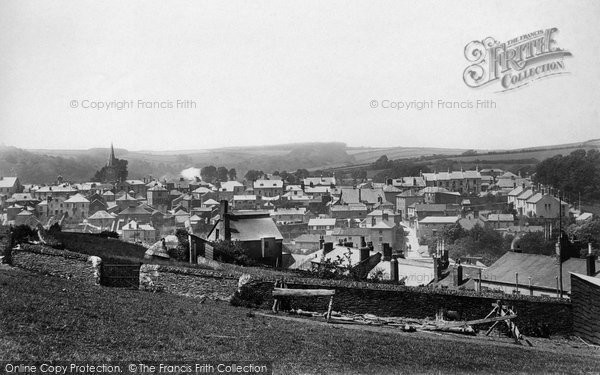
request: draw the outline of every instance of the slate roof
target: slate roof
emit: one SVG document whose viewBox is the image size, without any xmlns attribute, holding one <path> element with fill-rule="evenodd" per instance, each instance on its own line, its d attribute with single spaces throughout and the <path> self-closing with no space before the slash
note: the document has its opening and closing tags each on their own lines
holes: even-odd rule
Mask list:
<svg viewBox="0 0 600 375">
<path fill-rule="evenodd" d="M 277 240 L 284 240 L 274 221 L 269 217 L 253 217 L 253 216 L 246 218 L 238 216 L 237 220 L 230 220 L 231 232 L 231 236 L 232 240 L 249 241 L 259 240 L 265 237 L 273 237 Z"/>
<path fill-rule="evenodd" d="M 336 222 L 336 218 L 314 218 L 309 220 L 308 224 L 309 228 L 311 226 L 334 226 Z"/>
<path fill-rule="evenodd" d="M 382 188 L 373 189 L 369 188 L 356 188 L 358 189 L 350 188 L 341 188 L 341 199 L 343 202 L 348 204 L 353 203 L 362 203 L 375 204 L 379 202 L 380 197 L 384 203 L 386 200 L 385 194 Z M 360 202 L 359 199 L 359 190 L 360 192 Z"/>
<path fill-rule="evenodd" d="M 2 177 L 4 178 L 0 179 L 0 188 L 9 188 L 14 187 L 17 181 L 17 177 Z"/>
<path fill-rule="evenodd" d="M 115 217 L 109 213 L 103 210 L 101 210 L 96 212 L 87 219 L 90 220 L 97 220 L 114 219 Z"/>
<path fill-rule="evenodd" d="M 456 216 L 429 216 L 419 221 L 419 224 L 449 224 L 456 223 L 460 218 Z"/>
<path fill-rule="evenodd" d="M 76 194 L 63 202 L 65 203 L 89 203 L 89 200 L 84 197 L 80 194 Z"/>
<path fill-rule="evenodd" d="M 556 280 L 555 278 L 558 274 L 558 263 L 555 257 L 537 254 L 517 253 L 509 251 L 483 272 L 483 279 L 501 283 L 514 285 L 515 281 L 515 272 L 518 272 L 519 278 L 519 283 L 526 287 L 528 284 L 528 277 L 532 277 L 532 285 L 549 289 L 556 290 Z M 565 291 L 570 291 L 570 272 L 581 273 L 586 274 L 586 260 L 578 258 L 571 258 L 563 263 L 563 287 Z M 596 269 L 600 271 L 600 262 L 596 260 Z"/>
</svg>

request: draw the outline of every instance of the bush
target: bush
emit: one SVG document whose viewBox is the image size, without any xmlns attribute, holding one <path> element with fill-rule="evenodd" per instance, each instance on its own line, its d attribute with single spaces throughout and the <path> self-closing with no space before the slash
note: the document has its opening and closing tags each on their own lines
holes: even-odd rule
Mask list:
<svg viewBox="0 0 600 375">
<path fill-rule="evenodd" d="M 256 261 L 248 257 L 244 249 L 238 241 L 231 241 L 219 240 L 214 243 L 213 248 L 217 259 L 223 262 L 228 263 L 232 263 L 237 265 L 246 266 L 252 266 L 256 265 Z"/>
<path fill-rule="evenodd" d="M 27 225 L 20 225 L 12 228 L 12 239 L 15 244 L 25 243 L 38 240 L 37 231 L 33 229 Z"/>
</svg>

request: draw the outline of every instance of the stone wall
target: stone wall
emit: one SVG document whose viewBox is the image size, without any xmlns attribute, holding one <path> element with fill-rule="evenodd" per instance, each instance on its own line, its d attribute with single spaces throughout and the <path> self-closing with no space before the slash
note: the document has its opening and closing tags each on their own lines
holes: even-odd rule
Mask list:
<svg viewBox="0 0 600 375">
<path fill-rule="evenodd" d="M 492 304 L 501 297 L 505 305 L 513 306 L 518 316 L 516 323 L 523 334 L 534 336 L 543 336 L 549 334 L 571 334 L 573 329 L 572 310 L 570 301 L 539 297 L 485 294 L 468 291 L 459 291 L 429 288 L 406 287 L 396 285 L 326 280 L 304 279 L 286 280 L 288 288 L 305 288 L 309 289 L 320 288 L 335 289 L 333 308 L 336 311 L 374 314 L 378 316 L 397 316 L 417 318 L 433 318 L 441 308 L 457 311 L 464 320 L 480 319 L 486 316 L 493 308 Z M 241 299 L 251 300 L 263 309 L 271 308 L 273 301 L 272 293 L 273 283 L 269 281 L 253 281 L 242 287 Z M 298 297 L 284 301 L 288 307 L 321 312 L 326 311 L 328 304 L 328 297 Z"/>
<path fill-rule="evenodd" d="M 229 300 L 237 289 L 240 273 L 234 272 L 219 271 L 204 269 L 179 267 L 150 264 L 143 264 L 140 269 L 140 289 L 153 292 L 166 292 L 190 297 L 203 298 L 209 298 L 219 300 Z"/>
<path fill-rule="evenodd" d="M 5 226 L 0 226 L 0 264 L 11 264 L 11 248 L 12 242 L 10 228 Z"/>
<path fill-rule="evenodd" d="M 571 287 L 573 306 L 573 318 L 574 334 L 593 344 L 600 345 L 600 280 L 583 275 L 571 274 Z"/>
<path fill-rule="evenodd" d="M 99 284 L 100 280 L 101 258 L 94 256 L 90 256 L 64 250 L 58 250 L 40 245 L 23 244 L 18 248 L 12 250 L 12 265 L 21 268 L 42 273 L 47 275 L 60 277 L 93 284 Z"/>
</svg>

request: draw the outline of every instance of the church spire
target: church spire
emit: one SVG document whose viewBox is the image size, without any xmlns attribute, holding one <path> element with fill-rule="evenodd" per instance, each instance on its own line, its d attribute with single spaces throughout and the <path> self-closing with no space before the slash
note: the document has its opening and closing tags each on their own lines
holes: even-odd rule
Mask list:
<svg viewBox="0 0 600 375">
<path fill-rule="evenodd" d="M 113 144 L 111 141 L 111 150 L 108 162 L 108 165 L 109 167 L 113 167 L 115 163 L 114 162 L 116 158 L 115 157 Z"/>
</svg>

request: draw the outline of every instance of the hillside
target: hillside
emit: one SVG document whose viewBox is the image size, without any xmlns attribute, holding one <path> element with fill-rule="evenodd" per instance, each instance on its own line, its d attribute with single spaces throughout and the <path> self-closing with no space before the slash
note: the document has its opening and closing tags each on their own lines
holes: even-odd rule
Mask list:
<svg viewBox="0 0 600 375">
<path fill-rule="evenodd" d="M 347 171 L 359 168 L 371 169 L 371 164 L 383 155 L 387 156 L 389 160 L 406 159 L 418 159 L 432 166 L 468 168 L 478 165 L 482 168 L 490 167 L 508 169 L 512 170 L 521 166 L 530 167 L 544 159 L 559 154 L 567 154 L 578 148 L 591 149 L 600 147 L 600 140 L 592 140 L 584 142 L 523 149 L 486 151 L 482 150 L 471 150 L 468 155 L 464 155 L 468 150 L 462 149 L 415 147 L 398 147 L 384 148 L 350 147 L 343 143 L 336 142 L 326 143 L 305 143 L 263 146 L 221 148 L 205 150 L 135 151 L 116 148 L 116 157 L 128 160 L 129 178 L 142 178 L 149 175 L 155 177 L 177 177 L 183 169 L 192 167 L 201 168 L 208 165 L 223 166 L 236 169 L 240 178 L 247 170 L 254 169 L 266 172 L 281 171 L 294 171 L 300 168 L 311 170 Z M 69 181 L 87 181 L 106 163 L 109 153 L 109 148 L 97 148 L 85 150 L 51 150 L 37 149 L 27 150 L 14 147 L 0 146 L 0 175 L 18 175 L 24 183 L 52 183 L 59 174 Z M 376 172 L 371 171 L 368 176 L 374 176 Z"/>
<path fill-rule="evenodd" d="M 183 297 L 162 293 L 151 293 L 128 289 L 100 287 L 32 273 L 0 265 L 0 326 L 2 330 L 0 361 L 86 361 L 107 362 L 128 361 L 194 363 L 232 361 L 236 363 L 269 361 L 275 374 L 384 373 L 441 373 L 486 372 L 520 373 L 527 372 L 552 373 L 594 372 L 600 364 L 595 351 L 576 342 L 557 339 L 530 339 L 535 347 L 516 347 L 510 340 L 497 337 L 468 337 L 417 332 L 409 333 L 382 327 L 333 324 L 305 319 L 279 319 L 266 316 L 255 310 L 232 306 L 227 303 Z"/>
</svg>

